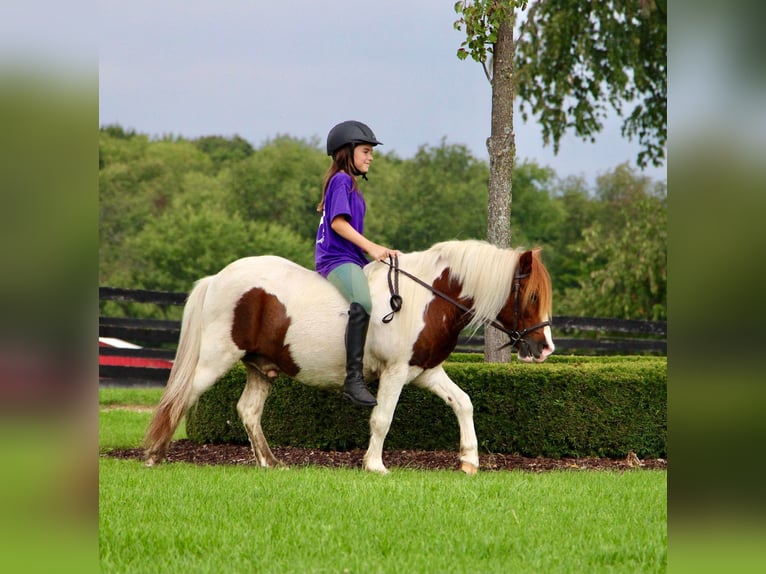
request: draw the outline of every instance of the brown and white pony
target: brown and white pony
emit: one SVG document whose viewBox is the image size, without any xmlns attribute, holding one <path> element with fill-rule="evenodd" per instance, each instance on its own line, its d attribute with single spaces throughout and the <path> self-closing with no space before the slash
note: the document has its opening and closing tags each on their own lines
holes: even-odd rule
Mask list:
<svg viewBox="0 0 766 574">
<path fill-rule="evenodd" d="M 366 379 L 379 378 L 377 401 L 370 418 L 371 439 L 363 461 L 366 470 L 387 473 L 382 460 L 383 445 L 402 389 L 408 382 L 439 395 L 455 412 L 460 427 L 460 457 L 463 471 L 471 475 L 478 470 L 479 459 L 470 398 L 448 376 L 441 365 L 455 348 L 460 330 L 490 321 L 517 335 L 518 356 L 521 361 L 544 361 L 554 350 L 550 327 L 552 296 L 550 278 L 537 250 L 501 249 L 479 240 L 441 242 L 424 251 L 403 254 L 398 258 L 401 270 L 429 284 L 446 299 L 405 276 L 399 276 L 399 291 L 404 305 L 387 324 L 381 320 L 390 310 L 389 266 L 375 261 L 364 267 L 372 294 L 372 314 L 367 338 L 364 366 Z M 146 465 L 151 466 L 163 460 L 173 433 L 187 411 L 205 391 L 240 360 L 246 365 L 247 383 L 236 407 L 248 434 L 256 461 L 265 468 L 279 465 L 261 429 L 261 416 L 274 379 L 281 371 L 307 385 L 326 388 L 341 388 L 345 375 L 345 331 L 349 304 L 334 287 L 317 273 L 277 256 L 257 256 L 236 260 L 215 275 L 198 280 L 186 301 L 176 358 L 163 396 L 148 429 L 145 442 Z M 447 298 L 457 300 L 462 309 Z"/>
</svg>

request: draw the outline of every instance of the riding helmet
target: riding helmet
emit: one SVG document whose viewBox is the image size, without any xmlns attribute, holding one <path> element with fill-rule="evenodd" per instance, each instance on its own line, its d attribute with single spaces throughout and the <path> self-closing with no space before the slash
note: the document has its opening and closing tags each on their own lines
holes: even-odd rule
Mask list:
<svg viewBox="0 0 766 574">
<path fill-rule="evenodd" d="M 346 145 L 350 144 L 354 145 L 364 143 L 374 146 L 383 144 L 378 141 L 373 132 L 366 124 L 356 121 L 345 121 L 338 124 L 331 129 L 327 137 L 327 154 L 331 156 L 339 149 Z"/>
</svg>

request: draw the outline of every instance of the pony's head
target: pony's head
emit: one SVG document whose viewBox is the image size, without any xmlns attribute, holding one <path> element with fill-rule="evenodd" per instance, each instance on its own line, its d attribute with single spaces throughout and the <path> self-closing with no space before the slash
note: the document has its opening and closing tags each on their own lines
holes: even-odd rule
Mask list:
<svg viewBox="0 0 766 574">
<path fill-rule="evenodd" d="M 450 276 L 459 286 L 459 299 L 472 308 L 472 315 L 468 324 L 463 326 L 470 330 L 487 323 L 494 324 L 510 336 L 510 343 L 517 351 L 519 359 L 526 362 L 543 362 L 554 350 L 550 325 L 552 309 L 552 294 L 551 279 L 540 257 L 540 249 L 501 249 L 485 241 L 467 240 L 445 242 L 434 245 L 427 253 L 436 253 L 449 269 Z M 444 321 L 442 314 L 436 314 L 439 320 Z"/>
<path fill-rule="evenodd" d="M 550 277 L 540 258 L 540 248 L 525 251 L 520 254 L 514 275 L 511 292 L 496 320 L 512 333 L 511 342 L 517 350 L 519 360 L 526 362 L 542 362 L 554 351 L 555 347 L 552 340 L 550 322 L 552 315 L 552 290 Z"/>
</svg>

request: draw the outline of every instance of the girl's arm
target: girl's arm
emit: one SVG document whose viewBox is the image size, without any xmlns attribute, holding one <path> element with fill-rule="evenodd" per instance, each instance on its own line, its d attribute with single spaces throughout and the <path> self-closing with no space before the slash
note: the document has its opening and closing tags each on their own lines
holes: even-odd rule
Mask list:
<svg viewBox="0 0 766 574">
<path fill-rule="evenodd" d="M 339 235 L 343 238 L 359 247 L 376 261 L 381 261 L 390 256 L 401 255 L 400 251 L 388 248 L 370 241 L 352 227 L 350 223 L 346 220 L 344 216 L 340 215 L 334 218 L 331 223 L 331 228 Z"/>
</svg>

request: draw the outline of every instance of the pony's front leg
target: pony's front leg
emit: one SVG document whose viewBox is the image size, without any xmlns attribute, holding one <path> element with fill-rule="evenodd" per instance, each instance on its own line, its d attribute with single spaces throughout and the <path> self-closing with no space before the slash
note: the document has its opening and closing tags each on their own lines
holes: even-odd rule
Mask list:
<svg viewBox="0 0 766 574">
<path fill-rule="evenodd" d="M 364 468 L 369 471 L 387 474 L 388 472 L 382 460 L 383 444 L 389 430 L 398 401 L 403 387 L 406 383 L 408 378 L 408 366 L 404 366 L 384 370 L 381 374 L 376 400 L 377 404 L 372 411 L 370 419 L 370 442 L 364 458 Z"/>
<path fill-rule="evenodd" d="M 282 464 L 273 454 L 262 431 L 261 420 L 265 403 L 270 393 L 272 384 L 270 379 L 253 366 L 247 363 L 247 383 L 237 404 L 237 410 L 248 434 L 255 459 L 261 467 L 274 467 Z"/>
<path fill-rule="evenodd" d="M 416 386 L 429 390 L 444 400 L 453 410 L 458 420 L 460 435 L 460 450 L 461 470 L 470 475 L 476 474 L 479 467 L 478 446 L 473 419 L 473 407 L 469 396 L 452 381 L 441 366 L 425 371 L 411 383 Z"/>
</svg>

